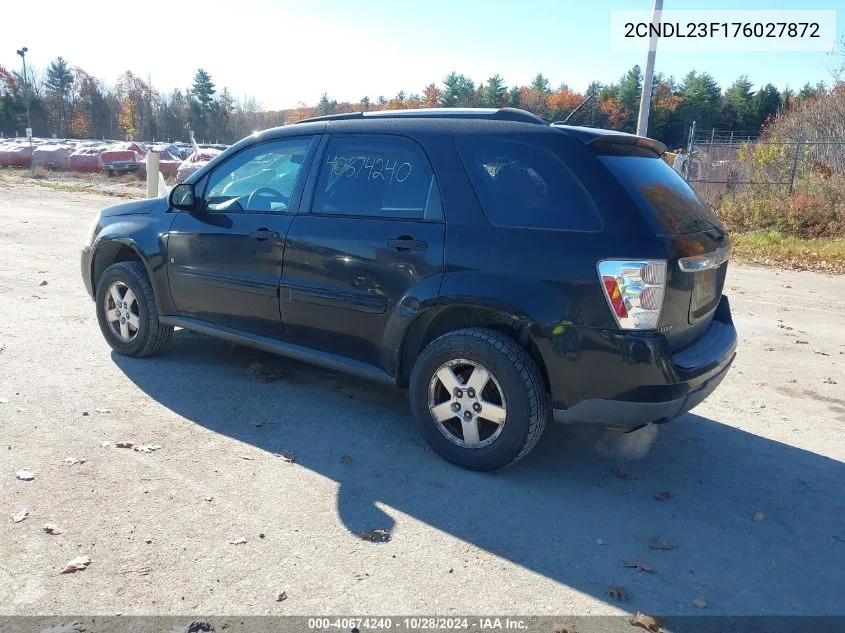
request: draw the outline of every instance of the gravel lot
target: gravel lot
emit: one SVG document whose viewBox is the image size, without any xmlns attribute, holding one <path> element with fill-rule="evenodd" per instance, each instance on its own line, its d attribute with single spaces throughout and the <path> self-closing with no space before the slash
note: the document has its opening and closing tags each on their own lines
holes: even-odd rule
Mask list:
<svg viewBox="0 0 845 633">
<path fill-rule="evenodd" d="M 727 286 L 741 340 L 737 362 L 716 394 L 692 413 L 662 429 L 644 459 L 628 460 L 650 444 L 650 430 L 610 443 L 593 430 L 551 426 L 533 454 L 511 470 L 493 475 L 464 472 L 440 460 L 421 442 L 402 393 L 181 331 L 163 355 L 142 361 L 116 356 L 106 345 L 80 278 L 78 253 L 93 211 L 115 199 L 13 184 L 0 178 L 0 614 L 211 614 L 534 614 L 703 613 L 692 601 L 701 597 L 709 614 L 845 614 L 845 278 L 732 266 Z M 366 529 L 391 530 L 390 543 L 370 543 L 357 536 Z M 67 561 L 84 554 L 93 562 L 82 572 L 60 575 Z M 609 584 L 626 588 L 630 600 L 617 603 L 604 593 Z M 117 441 L 162 447 L 149 453 L 114 446 Z M 668 551 L 649 548 L 653 536 L 678 546 Z M 646 563 L 652 572 L 623 567 L 625 559 Z M 45 534 L 44 523 L 57 524 L 62 534 Z M 18 470 L 32 471 L 34 481 L 16 479 Z M 10 518 L 26 507 L 29 515 L 17 524 Z M 274 455 L 292 450 L 295 464 Z M 67 465 L 68 456 L 86 462 Z"/>
</svg>

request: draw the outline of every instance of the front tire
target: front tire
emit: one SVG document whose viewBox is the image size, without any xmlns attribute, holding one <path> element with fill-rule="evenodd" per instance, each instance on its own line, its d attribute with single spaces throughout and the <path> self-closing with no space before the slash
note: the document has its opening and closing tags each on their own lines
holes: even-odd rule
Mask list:
<svg viewBox="0 0 845 633">
<path fill-rule="evenodd" d="M 431 342 L 418 357 L 410 377 L 409 392 L 412 410 L 425 439 L 432 449 L 448 461 L 471 470 L 490 471 L 506 467 L 528 454 L 540 438 L 550 415 L 549 399 L 538 367 L 529 354 L 512 339 L 496 331 L 479 328 L 468 328 L 447 333 Z"/>
<path fill-rule="evenodd" d="M 160 324 L 153 290 L 142 263 L 134 261 L 114 263 L 103 273 L 98 282 L 96 294 L 96 312 L 101 331 L 109 344 L 115 351 L 126 356 L 139 357 L 149 356 L 160 352 L 168 342 L 174 328 Z"/>
</svg>

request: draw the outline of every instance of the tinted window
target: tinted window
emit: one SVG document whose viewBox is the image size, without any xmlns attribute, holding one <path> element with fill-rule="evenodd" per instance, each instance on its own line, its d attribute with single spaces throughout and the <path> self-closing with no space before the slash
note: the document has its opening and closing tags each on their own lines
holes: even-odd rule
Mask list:
<svg viewBox="0 0 845 633">
<path fill-rule="evenodd" d="M 655 232 L 659 234 L 681 234 L 722 227 L 712 210 L 700 200 L 684 179 L 663 160 L 650 152 L 645 155 L 604 155 L 599 158 L 618 179 L 633 198 L 643 212 Z"/>
<path fill-rule="evenodd" d="M 458 149 L 489 221 L 494 225 L 506 227 L 586 231 L 601 230 L 601 222 L 594 204 L 580 183 L 562 161 L 548 149 L 521 142 L 499 139 L 458 140 Z"/>
<path fill-rule="evenodd" d="M 292 139 L 259 144 L 242 151 L 221 165 L 211 174 L 205 199 L 207 209 L 211 211 L 238 211 L 283 212 L 287 210 L 311 141 L 310 139 Z"/>
<path fill-rule="evenodd" d="M 341 137 L 330 140 L 320 168 L 313 206 L 314 213 L 373 216 L 396 218 L 424 218 L 431 191 L 436 191 L 432 172 L 426 159 L 415 143 L 406 139 L 382 137 Z"/>
</svg>

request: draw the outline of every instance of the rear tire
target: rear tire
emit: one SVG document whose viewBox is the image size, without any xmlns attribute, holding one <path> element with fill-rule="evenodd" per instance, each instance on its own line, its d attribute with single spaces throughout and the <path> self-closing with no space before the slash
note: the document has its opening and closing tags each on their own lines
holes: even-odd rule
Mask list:
<svg viewBox="0 0 845 633">
<path fill-rule="evenodd" d="M 539 440 L 550 416 L 549 398 L 538 367 L 529 354 L 512 339 L 496 331 L 479 328 L 468 328 L 447 333 L 431 342 L 418 357 L 410 376 L 409 393 L 412 410 L 424 438 L 434 451 L 447 460 L 464 468 L 479 471 L 491 471 L 506 467 L 528 454 Z"/>
<path fill-rule="evenodd" d="M 159 322 L 154 293 L 143 264 L 136 261 L 114 263 L 104 272 L 98 281 L 96 294 L 96 312 L 101 331 L 112 349 L 121 354 L 134 357 L 142 357 L 157 354 L 165 347 L 173 330 L 171 326 L 164 325 Z"/>
</svg>

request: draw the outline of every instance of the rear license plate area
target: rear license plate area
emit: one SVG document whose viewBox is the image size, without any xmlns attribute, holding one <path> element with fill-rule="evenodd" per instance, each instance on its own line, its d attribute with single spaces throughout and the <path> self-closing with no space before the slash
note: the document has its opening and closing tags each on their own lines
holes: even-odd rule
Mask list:
<svg viewBox="0 0 845 633">
<path fill-rule="evenodd" d="M 706 316 L 716 307 L 719 293 L 719 278 L 720 268 L 701 271 L 694 273 L 693 288 L 689 319 L 690 323 L 694 323 Z"/>
</svg>

